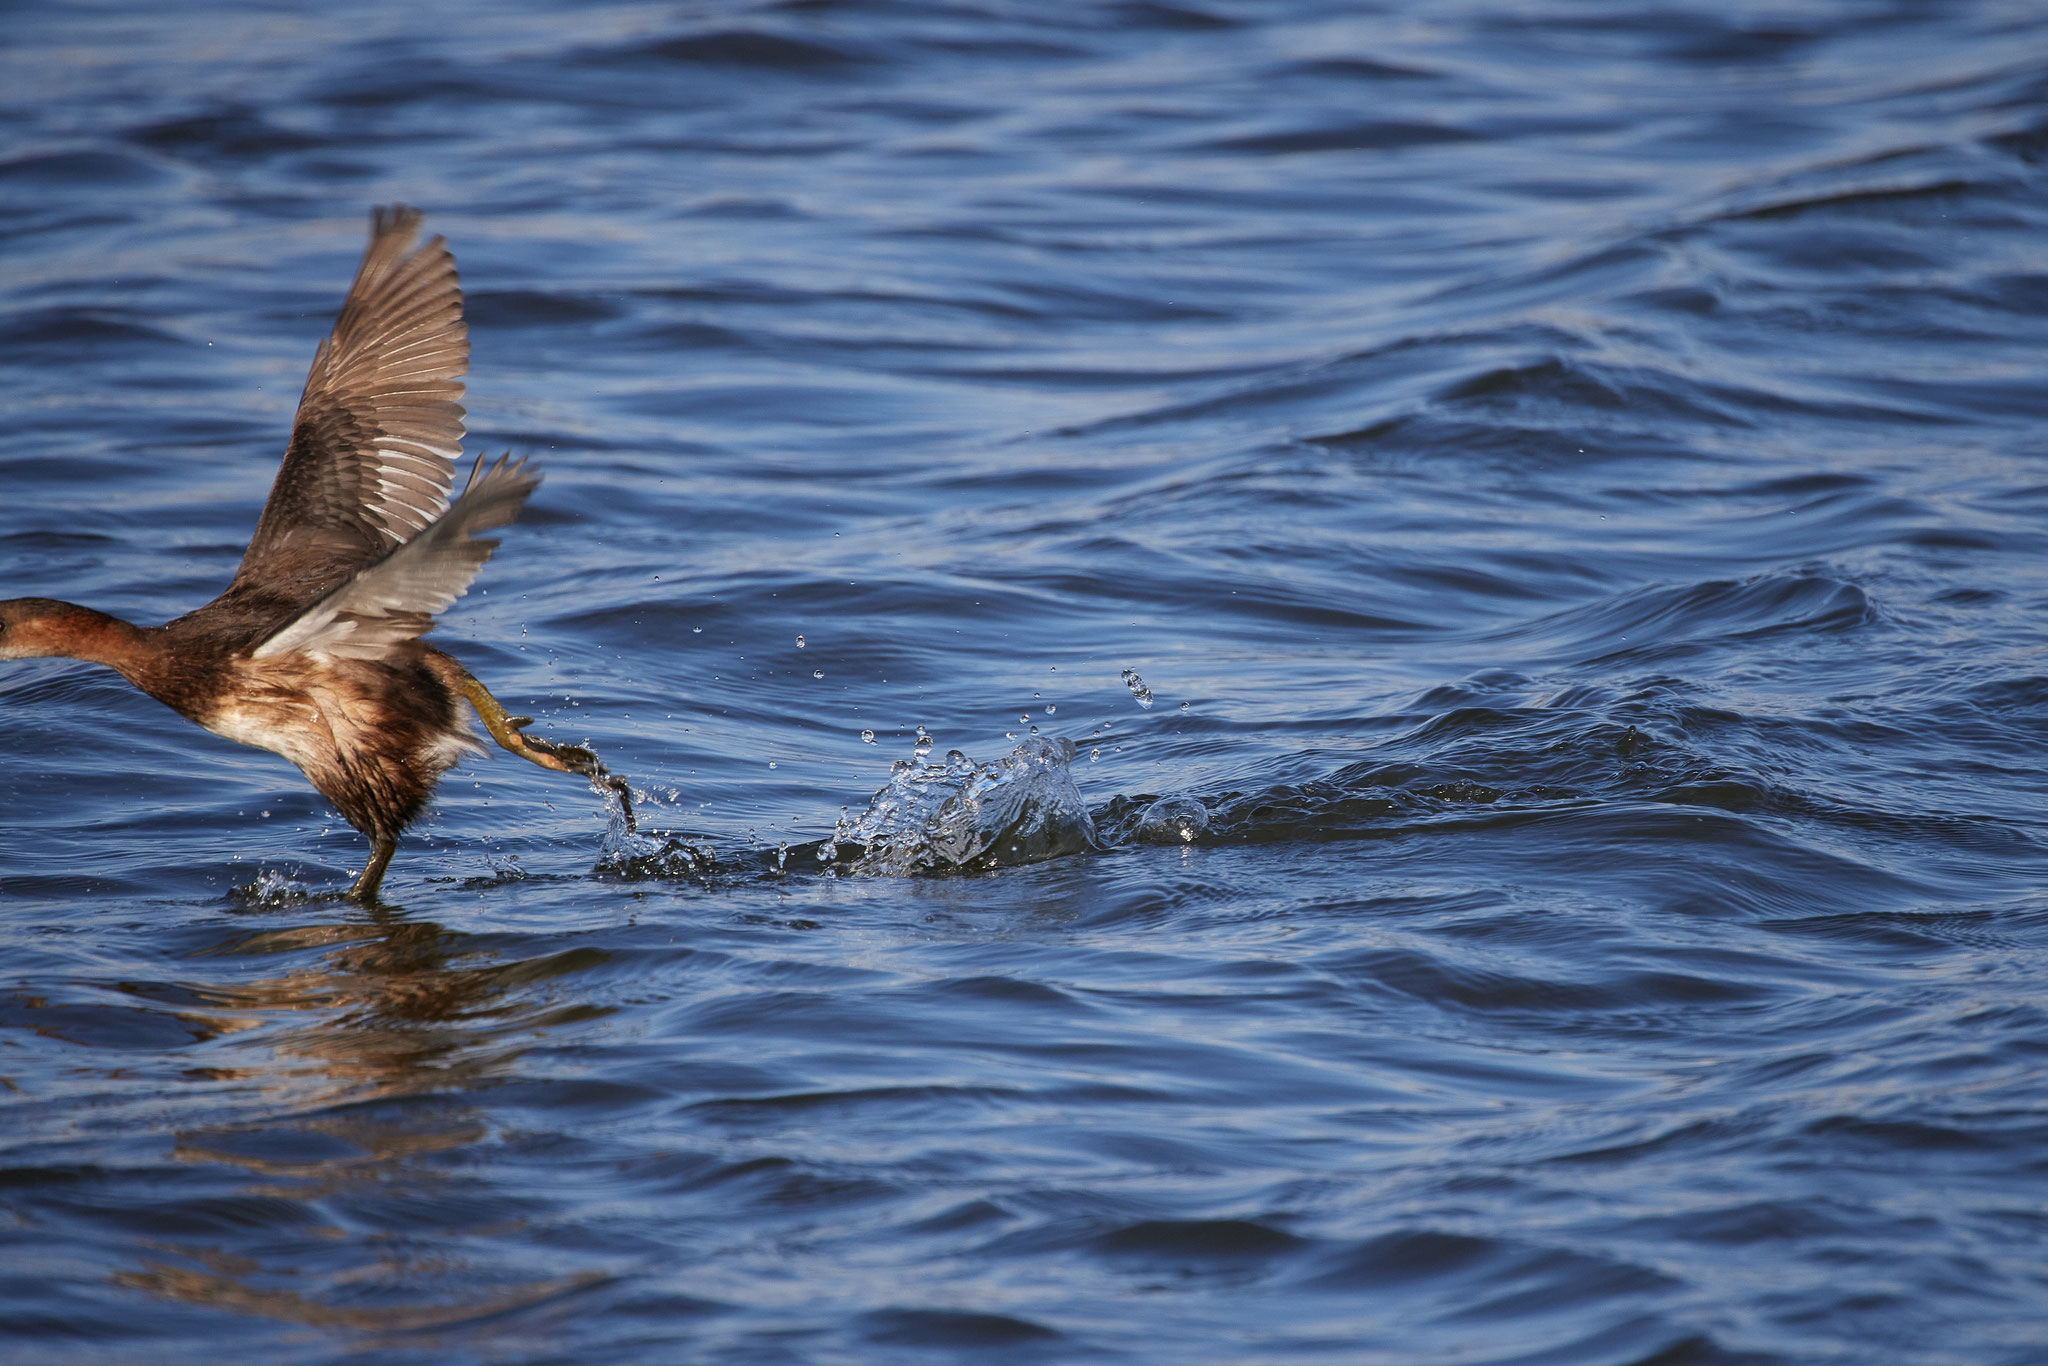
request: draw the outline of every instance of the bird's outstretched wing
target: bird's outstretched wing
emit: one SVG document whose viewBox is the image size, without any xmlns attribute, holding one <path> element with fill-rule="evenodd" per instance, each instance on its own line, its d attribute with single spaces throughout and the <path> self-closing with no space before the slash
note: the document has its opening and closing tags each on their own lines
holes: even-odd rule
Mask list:
<svg viewBox="0 0 2048 1366">
<path fill-rule="evenodd" d="M 480 458 L 463 493 L 440 517 L 335 588 L 254 649 L 256 659 L 292 652 L 316 656 L 375 660 L 431 629 L 433 616 L 462 596 L 498 543 L 475 535 L 511 523 L 541 478 L 526 469 L 526 462 L 510 463 L 508 455 L 486 469 Z"/>
<path fill-rule="evenodd" d="M 421 217 L 417 210 L 397 205 L 373 210 L 370 241 L 333 331 L 317 350 L 299 405 L 289 446 L 231 590 L 301 603 L 330 591 L 420 532 L 445 511 L 464 432 L 462 395 L 469 350 L 456 265 L 441 236 L 413 248 Z"/>
</svg>

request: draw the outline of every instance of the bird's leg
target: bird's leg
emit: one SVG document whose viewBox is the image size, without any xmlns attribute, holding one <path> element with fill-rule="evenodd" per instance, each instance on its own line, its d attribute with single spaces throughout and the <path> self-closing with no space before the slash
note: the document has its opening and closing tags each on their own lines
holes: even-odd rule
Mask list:
<svg viewBox="0 0 2048 1366">
<path fill-rule="evenodd" d="M 471 704 L 490 735 L 502 748 L 543 768 L 583 776 L 615 793 L 619 799 L 628 832 L 637 830 L 629 784 L 624 779 L 610 773 L 595 753 L 584 747 L 557 743 L 523 733 L 523 728 L 534 723 L 531 717 L 513 716 L 474 676 L 447 656 L 429 657 L 444 680 Z"/>
<path fill-rule="evenodd" d="M 368 904 L 374 904 L 383 877 L 396 848 L 395 838 L 373 838 L 371 853 L 361 873 L 346 895 L 351 899 Z"/>
</svg>

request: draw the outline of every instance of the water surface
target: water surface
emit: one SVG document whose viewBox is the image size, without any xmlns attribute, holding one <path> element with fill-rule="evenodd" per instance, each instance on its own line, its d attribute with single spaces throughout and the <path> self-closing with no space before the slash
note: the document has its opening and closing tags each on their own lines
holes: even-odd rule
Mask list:
<svg viewBox="0 0 2048 1366">
<path fill-rule="evenodd" d="M 34 1361 L 870 1361 L 1636 1363 L 2046 1363 L 2048 598 L 2048 20 L 2023 3 L 1659 3 L 845 0 L 838 3 L 509 6 L 8 6 L 0 69 L 0 593 L 66 596 L 149 623 L 189 610 L 231 577 L 375 203 L 419 203 L 461 260 L 473 329 L 471 449 L 532 455 L 548 481 L 436 638 L 549 735 L 590 743 L 636 783 L 656 850 L 631 844 L 579 784 L 505 759 L 452 774 L 371 911 L 337 901 L 363 846 L 284 761 L 202 734 L 104 671 L 53 660 L 0 670 L 0 1340 Z M 990 765 L 1033 738 L 1065 741 L 1097 850 L 938 876 L 867 876 L 814 855 L 919 746 Z"/>
</svg>

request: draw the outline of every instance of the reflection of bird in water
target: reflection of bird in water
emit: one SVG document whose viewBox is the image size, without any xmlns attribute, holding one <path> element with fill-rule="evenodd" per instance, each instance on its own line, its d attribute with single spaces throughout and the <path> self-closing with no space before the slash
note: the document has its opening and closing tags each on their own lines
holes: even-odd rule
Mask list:
<svg viewBox="0 0 2048 1366">
<path fill-rule="evenodd" d="M 464 593 L 497 543 L 477 534 L 511 523 L 540 479 L 523 462 L 477 463 L 460 497 L 449 498 L 464 429 L 460 377 L 467 368 L 468 342 L 455 263 L 440 236 L 414 248 L 420 213 L 396 206 L 373 212 L 371 240 L 332 334 L 316 352 L 282 466 L 236 577 L 214 601 L 161 627 L 140 628 L 91 609 L 37 597 L 0 602 L 0 658 L 63 656 L 103 663 L 208 731 L 288 757 L 371 843 L 370 856 L 349 894 L 373 902 L 400 833 L 420 814 L 440 777 L 465 753 L 482 752 L 460 711 L 465 699 L 500 746 L 541 766 L 597 778 L 628 801 L 628 790 L 589 751 L 522 735 L 531 718 L 514 717 L 455 659 L 420 642 L 438 613 Z"/>
<path fill-rule="evenodd" d="M 605 1279 L 600 1271 L 553 1266 L 551 1274 L 484 1277 L 457 1249 L 488 1241 L 545 1207 L 539 1196 L 509 1214 L 501 1201 L 469 1198 L 476 1165 L 498 1160 L 499 1127 L 468 1096 L 515 1071 L 522 1056 L 549 1027 L 594 1009 L 564 983 L 605 956 L 583 947 L 536 958 L 501 958 L 503 939 L 485 942 L 438 924 L 406 920 L 394 907 L 371 907 L 364 917 L 240 931 L 206 952 L 213 962 L 282 963 L 282 971 L 252 979 L 233 969 L 213 983 L 130 983 L 135 993 L 166 1004 L 209 1047 L 207 1077 L 228 1084 L 204 1118 L 176 1133 L 171 1159 L 191 1166 L 191 1182 L 228 1206 L 261 1211 L 228 1242 L 167 1229 L 132 1266 L 113 1272 L 113 1283 L 176 1303 L 382 1338 L 397 1334 L 417 1353 L 422 1333 L 455 1332 L 487 1342 L 535 1328 L 527 1313 Z"/>
<path fill-rule="evenodd" d="M 451 1094 L 473 1088 L 528 1045 L 512 1041 L 550 1020 L 553 1006 L 506 996 L 605 960 L 595 949 L 576 949 L 538 959 L 501 960 L 468 936 L 432 922 L 408 920 L 396 907 L 373 906 L 365 919 L 274 927 L 234 936 L 209 951 L 209 956 L 256 963 L 277 959 L 287 966 L 277 974 L 204 985 L 187 996 L 152 996 L 181 1008 L 178 1015 L 203 1038 L 242 1036 L 240 1054 L 261 1054 L 263 1066 L 234 1074 L 288 1086 L 302 1107 L 324 1077 L 333 1097 L 355 1101 L 437 1091 Z M 312 1068 L 293 1066 L 291 1059 L 309 1060 Z M 324 950 L 317 961 L 306 961 L 311 950 Z"/>
</svg>

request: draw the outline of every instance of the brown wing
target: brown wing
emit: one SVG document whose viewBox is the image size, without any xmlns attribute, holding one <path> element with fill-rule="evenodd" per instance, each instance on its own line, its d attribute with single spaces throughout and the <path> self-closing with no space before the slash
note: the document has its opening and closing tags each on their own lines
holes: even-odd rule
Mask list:
<svg viewBox="0 0 2048 1366">
<path fill-rule="evenodd" d="M 474 534 L 510 524 L 541 477 L 505 457 L 486 469 L 480 458 L 462 495 L 427 528 L 352 575 L 252 651 L 257 659 L 293 651 L 311 655 L 360 659 L 382 659 L 398 645 L 431 630 L 433 616 L 462 596 L 498 542 Z"/>
<path fill-rule="evenodd" d="M 464 431 L 461 376 L 467 369 L 468 343 L 456 265 L 441 236 L 413 249 L 421 214 L 403 205 L 373 210 L 371 239 L 335 326 L 313 360 L 285 457 L 230 592 L 301 602 L 326 593 L 425 528 L 445 510 Z"/>
</svg>

